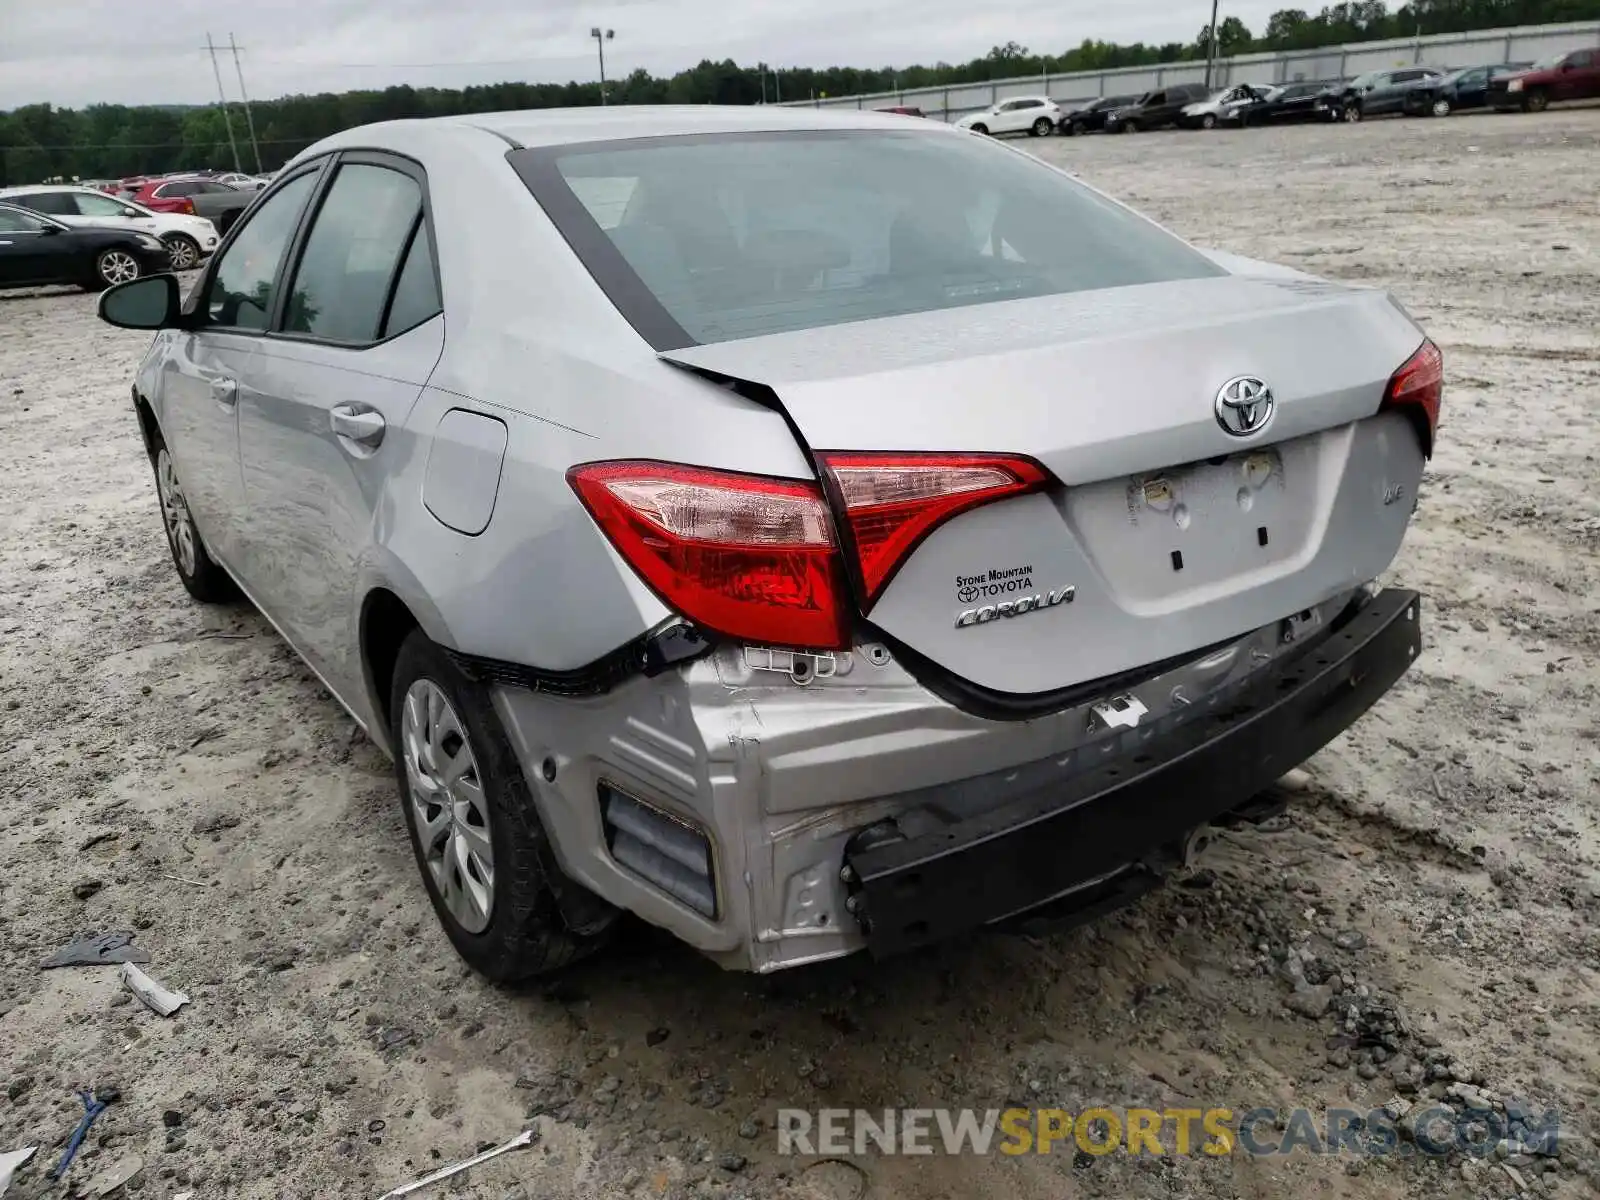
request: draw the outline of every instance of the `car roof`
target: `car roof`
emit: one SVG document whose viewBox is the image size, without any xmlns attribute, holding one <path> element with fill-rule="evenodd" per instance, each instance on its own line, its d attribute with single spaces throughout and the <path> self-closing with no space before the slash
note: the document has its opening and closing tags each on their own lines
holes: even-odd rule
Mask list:
<svg viewBox="0 0 1600 1200">
<path fill-rule="evenodd" d="M 500 156 L 506 149 L 682 135 L 769 132 L 773 131 L 888 130 L 905 135 L 909 126 L 895 114 L 863 110 L 824 110 L 775 106 L 667 105 L 539 109 L 384 122 L 343 131 L 318 142 L 297 157 L 308 157 L 343 148 L 384 147 L 401 151 L 424 147 L 453 132 L 489 134 L 500 143 L 497 150 L 485 140 L 485 150 Z M 918 136 L 964 135 L 939 123 L 915 127 Z"/>
<path fill-rule="evenodd" d="M 0 188 L 0 198 L 7 195 L 34 194 L 44 192 L 71 192 L 101 194 L 97 189 L 88 186 L 76 184 L 40 184 L 36 185 L 17 185 Z"/>
</svg>

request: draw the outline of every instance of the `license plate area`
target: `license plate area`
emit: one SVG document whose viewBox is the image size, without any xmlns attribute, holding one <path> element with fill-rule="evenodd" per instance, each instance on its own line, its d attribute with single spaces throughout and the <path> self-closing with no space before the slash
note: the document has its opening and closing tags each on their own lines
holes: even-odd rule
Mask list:
<svg viewBox="0 0 1600 1200">
<path fill-rule="evenodd" d="M 1068 490 L 1066 518 L 1081 544 L 1114 593 L 1129 603 L 1152 603 L 1256 576 L 1270 577 L 1288 570 L 1309 544 L 1319 503 L 1318 473 L 1312 438 Z"/>
</svg>

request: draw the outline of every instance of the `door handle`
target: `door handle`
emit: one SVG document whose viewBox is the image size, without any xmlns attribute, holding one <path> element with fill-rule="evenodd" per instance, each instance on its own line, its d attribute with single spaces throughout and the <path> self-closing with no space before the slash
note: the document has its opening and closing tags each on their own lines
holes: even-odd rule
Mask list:
<svg viewBox="0 0 1600 1200">
<path fill-rule="evenodd" d="M 382 415 L 375 410 L 351 404 L 340 404 L 329 411 L 330 427 L 336 435 L 370 449 L 375 449 L 381 444 L 386 430 L 386 423 Z"/>
<path fill-rule="evenodd" d="M 232 407 L 236 404 L 238 393 L 238 384 L 235 379 L 220 376 L 211 378 L 210 387 L 212 398 L 225 407 Z"/>
</svg>

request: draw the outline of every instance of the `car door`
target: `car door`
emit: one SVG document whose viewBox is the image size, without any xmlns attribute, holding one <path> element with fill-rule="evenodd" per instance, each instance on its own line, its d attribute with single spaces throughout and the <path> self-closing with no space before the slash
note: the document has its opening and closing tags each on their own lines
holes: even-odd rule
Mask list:
<svg viewBox="0 0 1600 1200">
<path fill-rule="evenodd" d="M 1019 122 L 1019 101 L 1006 101 L 999 104 L 991 122 L 991 133 L 1004 133 L 1015 132 L 1022 127 Z"/>
<path fill-rule="evenodd" d="M 1552 100 L 1573 100 L 1600 96 L 1600 52 L 1590 51 L 1578 51 L 1569 55 L 1556 74 L 1551 91 Z"/>
<path fill-rule="evenodd" d="M 443 351 L 444 323 L 426 199 L 426 178 L 418 165 L 394 156 L 354 151 L 341 156 L 291 257 L 296 263 L 240 411 L 240 441 L 247 520 L 241 569 L 250 592 L 334 691 L 361 716 L 366 696 L 359 652 L 359 586 L 376 542 L 374 527 L 387 481 L 416 449 L 403 424 Z"/>
<path fill-rule="evenodd" d="M 76 192 L 71 195 L 82 223 L 118 228 L 135 228 L 150 234 L 158 234 L 157 221 L 153 218 L 110 196 L 86 192 Z"/>
<path fill-rule="evenodd" d="M 46 257 L 40 232 L 45 223 L 15 208 L 0 208 L 0 284 L 17 285 L 37 282 L 46 276 Z"/>
<path fill-rule="evenodd" d="M 171 331 L 160 362 L 155 411 L 192 515 L 208 551 L 237 574 L 243 491 L 239 460 L 238 407 L 250 393 L 251 365 L 276 303 L 283 262 L 310 200 L 323 164 L 319 163 L 288 178 L 262 205 L 218 258 L 193 296 L 188 328 Z"/>
</svg>

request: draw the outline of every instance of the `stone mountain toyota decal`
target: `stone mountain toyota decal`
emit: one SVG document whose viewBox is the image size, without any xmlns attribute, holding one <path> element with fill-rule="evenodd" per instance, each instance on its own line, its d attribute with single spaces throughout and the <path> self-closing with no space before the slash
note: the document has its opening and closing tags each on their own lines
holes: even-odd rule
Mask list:
<svg viewBox="0 0 1600 1200">
<path fill-rule="evenodd" d="M 956 618 L 955 627 L 960 629 L 989 623 L 998 619 L 1008 619 L 1069 604 L 1075 599 L 1076 587 L 1070 585 L 1049 592 L 1026 596 L 964 611 Z"/>
</svg>

